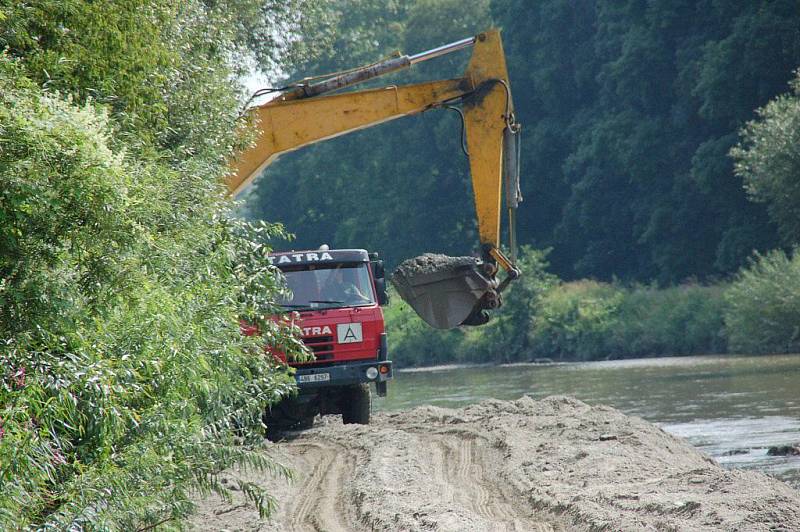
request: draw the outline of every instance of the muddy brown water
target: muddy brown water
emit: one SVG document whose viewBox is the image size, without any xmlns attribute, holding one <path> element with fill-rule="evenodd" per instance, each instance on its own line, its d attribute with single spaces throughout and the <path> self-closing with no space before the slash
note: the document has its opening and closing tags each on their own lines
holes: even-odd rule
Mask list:
<svg viewBox="0 0 800 532">
<path fill-rule="evenodd" d="M 389 397 L 373 401 L 377 410 L 399 410 L 421 405 L 456 407 L 475 403 L 487 398 L 515 399 L 527 394 L 537 399 L 551 395 L 567 394 L 593 405 L 606 404 L 656 424 L 672 434 L 682 437 L 726 467 L 759 470 L 783 480 L 800 489 L 800 456 L 776 457 L 766 455 L 769 447 L 800 442 L 800 355 L 776 356 L 722 356 L 680 357 L 565 364 L 520 364 L 500 366 L 445 367 L 399 371 L 389 389 Z"/>
</svg>

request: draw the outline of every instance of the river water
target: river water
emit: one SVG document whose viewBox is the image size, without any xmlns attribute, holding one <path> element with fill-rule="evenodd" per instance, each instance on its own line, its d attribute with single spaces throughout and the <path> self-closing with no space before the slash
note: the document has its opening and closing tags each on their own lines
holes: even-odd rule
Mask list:
<svg viewBox="0 0 800 532">
<path fill-rule="evenodd" d="M 681 357 L 564 364 L 518 364 L 497 366 L 447 367 L 398 371 L 385 399 L 375 399 L 376 410 L 405 409 L 424 404 L 448 407 L 457 407 L 490 398 L 515 399 L 527 394 L 536 399 L 557 394 L 571 395 L 590 404 L 605 404 L 655 423 L 670 433 L 684 438 L 724 466 L 760 470 L 800 488 L 800 457 L 767 457 L 767 447 L 800 443 L 800 355 L 750 357 L 730 356 Z"/>
</svg>

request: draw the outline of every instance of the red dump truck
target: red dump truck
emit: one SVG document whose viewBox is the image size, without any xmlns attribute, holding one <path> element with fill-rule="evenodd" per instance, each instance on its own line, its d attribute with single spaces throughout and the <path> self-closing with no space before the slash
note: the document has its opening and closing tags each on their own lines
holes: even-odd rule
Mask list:
<svg viewBox="0 0 800 532">
<path fill-rule="evenodd" d="M 383 263 L 376 255 L 361 249 L 331 250 L 324 247 L 316 250 L 270 253 L 269 261 L 282 271 L 292 295 L 280 303 L 287 312 L 296 312 L 299 317 L 294 323 L 302 330 L 302 340 L 314 355 L 314 361 L 300 363 L 288 362 L 296 370 L 295 377 L 299 391 L 296 397 L 282 401 L 268 415 L 273 426 L 308 428 L 317 414 L 342 414 L 344 423 L 368 424 L 370 415 L 371 403 L 370 383 L 374 383 L 377 396 L 386 396 L 388 381 L 392 379 L 392 363 L 388 358 L 387 339 L 381 306 L 388 303 Z"/>
</svg>

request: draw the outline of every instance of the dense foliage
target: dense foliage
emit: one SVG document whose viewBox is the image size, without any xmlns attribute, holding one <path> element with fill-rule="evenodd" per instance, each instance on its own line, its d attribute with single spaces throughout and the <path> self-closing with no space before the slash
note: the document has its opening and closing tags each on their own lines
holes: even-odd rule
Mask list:
<svg viewBox="0 0 800 532">
<path fill-rule="evenodd" d="M 774 251 L 765 255 L 756 257 L 748 268 L 742 270 L 726 294 L 727 306 L 725 320 L 732 350 L 747 353 L 800 353 L 800 278 L 800 255 L 796 253 L 790 259 L 783 251 Z"/>
<path fill-rule="evenodd" d="M 722 317 L 724 307 L 723 288 L 685 285 L 664 289 L 637 286 L 628 288 L 601 283 L 584 281 L 564 284 L 550 291 L 536 310 L 530 330 L 533 351 L 542 357 L 556 358 L 560 360 L 588 360 L 720 353 L 726 350 L 726 340 Z"/>
<path fill-rule="evenodd" d="M 279 287 L 275 272 L 266 264 L 264 239 L 282 232 L 277 226 L 241 224 L 228 218 L 221 180 L 230 149 L 247 141 L 237 129 L 239 99 L 230 62 L 248 48 L 241 33 L 291 16 L 298 3 L 233 0 L 225 2 L 90 2 L 42 0 L 24 3 L 2 0 L 0 8 L 0 152 L 0 528 L 110 529 L 131 530 L 163 524 L 170 527 L 191 510 L 191 490 L 227 492 L 214 475 L 234 463 L 266 469 L 275 467 L 258 449 L 263 439 L 262 413 L 266 405 L 292 390 L 294 381 L 263 357 L 262 341 L 240 335 L 239 318 L 260 321 L 265 338 L 296 354 L 303 350 L 291 332 L 263 320 Z M 242 489 L 266 512 L 271 502 L 265 493 L 244 482 Z"/>
<path fill-rule="evenodd" d="M 741 133 L 743 141 L 730 152 L 736 161 L 736 171 L 744 180 L 748 191 L 755 200 L 766 204 L 770 215 L 779 227 L 785 243 L 793 245 L 800 243 L 800 212 L 797 205 L 800 200 L 800 72 L 793 82 L 793 91 L 778 97 L 759 110 L 757 119 L 748 123 Z M 800 351 L 800 256 L 795 248 L 790 259 L 782 249 L 755 256 L 747 267 L 741 270 L 726 295 L 727 307 L 725 318 L 731 349 L 740 352 L 768 353 Z"/>
<path fill-rule="evenodd" d="M 545 208 L 524 210 L 535 242 L 554 246 L 552 258 L 558 272 L 566 276 L 674 281 L 735 271 L 754 250 L 774 247 L 777 238 L 761 207 L 748 202 L 727 153 L 736 140 L 737 129 L 753 115 L 753 110 L 784 90 L 793 70 L 800 61 L 800 10 L 793 0 L 763 2 L 635 0 L 621 2 L 548 0 L 526 10 L 524 1 L 497 2 L 492 13 L 504 28 L 512 67 L 512 79 L 521 117 L 528 127 L 525 162 L 529 197 L 536 197 Z"/>
<path fill-rule="evenodd" d="M 727 152 L 736 142 L 738 129 L 755 114 L 753 110 L 784 90 L 800 60 L 800 10 L 795 0 L 772 0 L 767 2 L 642 0 L 611 2 L 604 0 L 510 0 L 466 3 L 447 0 L 396 0 L 389 2 L 342 0 L 336 3 L 345 15 L 332 23 L 335 40 L 331 51 L 288 72 L 294 78 L 369 62 L 398 48 L 412 53 L 468 35 L 493 24 L 502 26 L 516 108 L 523 124 L 523 192 L 527 199 L 520 211 L 520 240 L 540 248 L 550 247 L 554 272 L 564 278 L 589 277 L 666 283 L 735 272 L 755 250 L 776 247 L 779 237 L 763 206 L 749 202 Z M 456 114 L 440 111 L 388 124 L 289 155 L 271 167 L 250 202 L 253 215 L 279 220 L 299 234 L 298 246 L 331 245 L 368 247 L 381 252 L 393 263 L 425 251 L 466 252 L 475 238 L 466 163 L 459 149 L 460 126 Z M 403 77 L 405 81 L 458 75 L 466 55 L 432 63 Z M 279 203 L 272 200 L 278 190 L 284 194 Z"/>
<path fill-rule="evenodd" d="M 641 286 L 628 287 L 591 281 L 560 283 L 542 270 L 546 263 L 537 261 L 537 265 L 527 262 L 534 279 L 523 278 L 510 290 L 507 303 L 489 324 L 478 329 L 465 328 L 448 331 L 429 331 L 404 303 L 393 301 L 387 315 L 387 323 L 394 360 L 401 366 L 420 366 L 459 362 L 526 362 L 535 360 L 578 361 L 719 353 L 726 352 L 727 340 L 723 317 L 726 306 L 723 287 L 685 285 L 664 289 Z"/>
</svg>

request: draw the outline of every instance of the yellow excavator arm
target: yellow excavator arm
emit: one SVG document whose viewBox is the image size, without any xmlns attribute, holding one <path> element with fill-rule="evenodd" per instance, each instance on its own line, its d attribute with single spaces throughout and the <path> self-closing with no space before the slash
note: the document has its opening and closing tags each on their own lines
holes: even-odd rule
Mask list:
<svg viewBox="0 0 800 532">
<path fill-rule="evenodd" d="M 432 326 L 448 329 L 467 320 L 463 308 L 470 304 L 475 311 L 500 306 L 499 292 L 520 273 L 513 262 L 500 251 L 500 236 L 504 182 L 509 213 L 510 244 L 513 250 L 513 212 L 519 199 L 516 135 L 520 127 L 515 121 L 507 70 L 499 30 L 490 30 L 476 36 L 411 56 L 400 56 L 331 76 L 319 82 L 290 86 L 276 98 L 250 110 L 260 129 L 254 144 L 235 158 L 227 184 L 230 192 L 235 196 L 281 154 L 318 142 L 405 116 L 461 103 L 483 261 L 474 269 L 481 278 L 476 286 L 449 285 L 438 291 L 424 278 L 425 290 L 415 295 L 412 286 L 397 286 L 403 298 Z M 470 46 L 474 49 L 465 75 L 460 78 L 331 94 L 325 94 Z M 446 293 L 467 290 L 473 294 L 456 304 L 459 309 L 451 310 Z M 496 283 L 497 264 L 508 273 L 504 283 Z M 412 285 L 419 287 L 419 278 Z"/>
</svg>

